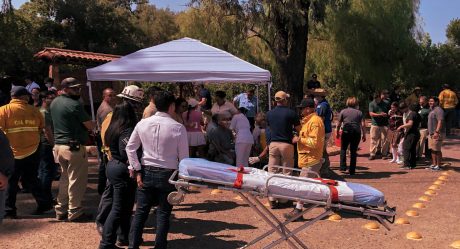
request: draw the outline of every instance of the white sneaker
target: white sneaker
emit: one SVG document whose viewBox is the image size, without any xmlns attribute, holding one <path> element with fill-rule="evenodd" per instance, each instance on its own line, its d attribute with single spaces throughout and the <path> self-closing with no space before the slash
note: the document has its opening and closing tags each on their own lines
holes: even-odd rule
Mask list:
<svg viewBox="0 0 460 249">
<path fill-rule="evenodd" d="M 403 161 L 402 160 L 398 160 L 395 162 L 399 165 L 403 164 Z"/>
<path fill-rule="evenodd" d="M 395 163 L 396 161 L 396 159 L 393 159 L 388 162 L 390 163 Z"/>
<path fill-rule="evenodd" d="M 430 170 L 431 170 L 435 167 L 437 167 L 435 165 L 431 165 L 425 169 Z"/>
<path fill-rule="evenodd" d="M 432 171 L 441 171 L 442 170 L 441 167 L 437 166 L 433 166 L 435 167 L 431 168 Z"/>
</svg>

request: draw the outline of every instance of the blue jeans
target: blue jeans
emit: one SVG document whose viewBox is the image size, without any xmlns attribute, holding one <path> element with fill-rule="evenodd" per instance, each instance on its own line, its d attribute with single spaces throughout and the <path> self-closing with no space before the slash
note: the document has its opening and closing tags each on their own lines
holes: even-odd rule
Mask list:
<svg viewBox="0 0 460 249">
<path fill-rule="evenodd" d="M 172 207 L 167 200 L 168 194 L 175 190 L 174 186 L 169 183 L 168 180 L 174 171 L 172 170 L 145 170 L 142 172 L 143 188 L 138 188 L 137 193 L 137 208 L 131 225 L 130 236 L 130 243 L 129 248 L 139 248 L 142 238 L 143 229 L 151 208 L 153 205 L 158 203 L 158 208 L 156 212 L 157 217 L 156 228 L 155 249 L 163 249 L 167 248 L 167 236 L 169 229 L 169 218 L 171 214 Z"/>
<path fill-rule="evenodd" d="M 116 160 L 112 160 L 107 165 L 107 176 L 113 189 L 113 200 L 110 212 L 104 224 L 102 238 L 99 248 L 113 248 L 116 241 L 118 228 L 119 228 L 126 239 L 129 233 L 132 210 L 134 203 L 134 196 L 136 189 L 136 184 L 134 180 L 129 177 L 127 165 Z"/>
<path fill-rule="evenodd" d="M 38 176 L 40 185 L 43 192 L 44 197 L 47 201 L 51 203 L 53 199 L 51 188 L 52 188 L 52 183 L 57 173 L 57 168 L 52 151 L 53 147 L 47 143 L 42 143 L 40 151 L 40 162 L 38 172 Z"/>
</svg>

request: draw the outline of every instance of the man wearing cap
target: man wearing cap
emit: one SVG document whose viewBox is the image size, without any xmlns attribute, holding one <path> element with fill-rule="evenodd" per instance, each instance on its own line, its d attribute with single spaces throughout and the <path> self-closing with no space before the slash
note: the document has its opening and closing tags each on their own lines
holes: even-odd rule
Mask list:
<svg viewBox="0 0 460 249">
<path fill-rule="evenodd" d="M 450 86 L 448 84 L 444 84 L 443 87 L 443 91 L 440 92 L 439 97 L 440 107 L 443 108 L 445 117 L 446 136 L 450 136 L 452 127 L 455 127 L 454 121 L 456 120 L 455 115 L 456 115 L 455 110 L 455 108 L 458 103 L 458 99 L 455 92 L 451 90 Z"/>
<path fill-rule="evenodd" d="M 55 208 L 57 220 L 63 220 L 76 221 L 84 218 L 84 213 L 82 203 L 83 197 L 87 187 L 88 169 L 88 160 L 85 145 L 88 139 L 88 131 L 94 129 L 95 125 L 79 101 L 80 96 L 81 86 L 75 78 L 66 78 L 61 82 L 62 94 L 51 103 L 50 110 L 54 128 L 55 152 L 62 172 L 59 184 L 59 190 L 57 198 L 57 204 Z"/>
<path fill-rule="evenodd" d="M 313 90 L 319 88 L 321 88 L 321 84 L 320 83 L 317 79 L 317 74 L 312 74 L 311 78 L 307 83 L 307 89 L 309 90 Z"/>
<path fill-rule="evenodd" d="M 415 87 L 413 91 L 405 100 L 406 105 L 408 106 L 415 105 L 419 104 L 419 100 L 421 93 L 421 88 L 419 87 Z"/>
<path fill-rule="evenodd" d="M 270 172 L 278 172 L 278 169 L 269 166 L 281 166 L 290 168 L 294 168 L 294 146 L 292 142 L 294 131 L 299 131 L 301 126 L 298 116 L 295 112 L 288 107 L 288 100 L 290 95 L 283 91 L 278 91 L 275 95 L 276 105 L 274 109 L 269 111 L 266 116 L 267 125 L 270 129 L 271 135 L 271 142 L 269 146 L 269 161 L 268 163 Z M 276 208 L 279 206 L 277 201 L 270 197 L 269 202 L 271 208 Z M 282 170 L 286 174 L 290 174 L 290 170 Z"/>
<path fill-rule="evenodd" d="M 12 100 L 7 105 L 0 107 L 0 129 L 4 132 L 8 139 L 15 158 L 14 167 L 14 171 L 8 182 L 8 188 L 6 196 L 6 216 L 13 218 L 17 218 L 16 207 L 16 197 L 18 189 L 18 183 L 20 179 L 28 185 L 36 201 L 38 206 L 35 213 L 40 214 L 52 208 L 51 202 L 47 201 L 42 192 L 37 178 L 39 163 L 39 157 L 40 133 L 44 127 L 44 119 L 38 109 L 28 104 L 30 98 L 30 94 L 25 87 L 19 86 L 14 86 L 11 91 Z"/>
<path fill-rule="evenodd" d="M 302 100 L 301 104 L 297 106 L 301 111 L 302 117 L 303 117 L 301 122 L 302 126 L 298 136 L 295 136 L 293 141 L 297 143 L 298 161 L 299 166 L 302 170 L 300 174 L 301 177 L 316 177 L 316 174 L 309 175 L 308 172 L 316 172 L 318 175 L 322 166 L 321 160 L 323 156 L 323 151 L 325 140 L 325 128 L 323 119 L 315 112 L 315 104 L 313 100 L 309 98 Z M 287 220 L 295 217 L 301 213 L 303 206 L 303 202 L 297 202 L 296 206 L 294 210 L 284 215 Z"/>
<path fill-rule="evenodd" d="M 323 177 L 328 176 L 331 174 L 330 165 L 329 157 L 327 151 L 327 144 L 331 136 L 332 132 L 332 124 L 333 114 L 329 104 L 325 97 L 327 95 L 327 91 L 321 88 L 317 88 L 312 91 L 314 97 L 314 101 L 316 105 L 316 112 L 319 117 L 323 120 L 325 131 L 325 141 L 323 144 L 323 153 L 324 163 L 321 169 L 321 174 Z"/>
</svg>

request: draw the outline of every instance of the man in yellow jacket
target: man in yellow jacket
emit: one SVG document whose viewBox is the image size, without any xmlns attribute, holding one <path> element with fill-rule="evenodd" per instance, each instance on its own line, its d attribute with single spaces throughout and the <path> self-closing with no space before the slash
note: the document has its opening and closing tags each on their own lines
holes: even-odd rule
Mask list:
<svg viewBox="0 0 460 249">
<path fill-rule="evenodd" d="M 30 94 L 25 87 L 19 86 L 14 86 L 11 91 L 12 100 L 7 105 L 0 107 L 0 129 L 4 132 L 8 139 L 15 159 L 14 171 L 12 175 L 9 179 L 6 198 L 5 213 L 5 217 L 13 218 L 17 218 L 16 207 L 16 197 L 18 189 L 18 183 L 21 178 L 23 184 L 27 185 L 36 200 L 38 207 L 34 214 L 41 214 L 51 209 L 52 205 L 51 200 L 47 200 L 42 192 L 37 178 L 39 162 L 39 155 L 40 133 L 44 127 L 44 118 L 38 109 L 28 104 Z"/>
<path fill-rule="evenodd" d="M 300 174 L 301 177 L 315 177 L 318 175 L 308 172 L 314 172 L 319 174 L 322 165 L 323 149 L 325 141 L 325 129 L 323 121 L 316 113 L 315 104 L 312 99 L 308 98 L 309 99 L 303 99 L 301 104 L 297 107 L 301 109 L 302 119 L 301 124 L 302 126 L 298 136 L 294 137 L 293 142 L 297 142 L 298 161 L 298 165 L 302 170 Z M 303 203 L 298 201 L 296 207 L 290 212 L 284 215 L 286 219 L 290 219 L 302 213 Z M 302 219 L 301 215 L 298 219 Z"/>
<path fill-rule="evenodd" d="M 439 95 L 440 107 L 443 108 L 444 112 L 444 116 L 446 127 L 446 136 L 449 136 L 452 127 L 455 127 L 455 123 L 454 123 L 456 119 L 455 117 L 456 113 L 455 112 L 455 108 L 458 103 L 458 99 L 455 92 L 451 90 L 450 86 L 448 84 L 444 84 L 443 86 L 443 90 Z"/>
</svg>

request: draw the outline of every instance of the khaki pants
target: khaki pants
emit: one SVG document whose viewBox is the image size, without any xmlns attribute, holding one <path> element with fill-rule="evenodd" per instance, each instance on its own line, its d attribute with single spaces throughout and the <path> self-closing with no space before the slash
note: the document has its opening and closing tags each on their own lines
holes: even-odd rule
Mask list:
<svg viewBox="0 0 460 249">
<path fill-rule="evenodd" d="M 378 145 L 380 144 L 381 146 L 381 153 L 384 157 L 388 154 L 389 148 L 389 142 L 387 138 L 388 127 L 386 126 L 376 126 L 372 125 L 370 129 L 370 136 L 371 140 L 370 147 L 370 154 L 371 156 L 375 156 L 377 152 Z"/>
<path fill-rule="evenodd" d="M 300 177 L 304 177 L 315 178 L 318 176 L 310 172 L 320 173 L 319 172 L 324 164 L 320 161 L 320 162 L 314 165 L 307 167 L 302 167 L 302 169 L 299 175 Z M 296 205 L 296 208 L 300 210 L 303 208 L 303 202 L 298 201 Z"/>
<path fill-rule="evenodd" d="M 68 219 L 72 221 L 72 216 L 76 217 L 80 216 L 83 211 L 82 206 L 82 201 L 86 190 L 88 179 L 88 161 L 85 146 L 80 146 L 80 151 L 70 151 L 69 146 L 63 145 L 55 145 L 54 149 L 62 171 L 59 186 L 59 192 L 57 198 L 58 203 L 55 208 L 56 214 L 61 215 L 68 214 Z"/>
<path fill-rule="evenodd" d="M 420 134 L 420 138 L 417 144 L 416 151 L 417 149 L 417 157 L 420 158 L 422 157 L 425 147 L 425 145 L 427 141 L 427 137 L 428 133 L 427 129 L 421 129 L 419 130 Z"/>
<path fill-rule="evenodd" d="M 323 147 L 323 155 L 324 163 L 322 164 L 322 168 L 320 168 L 321 176 L 328 177 L 330 177 L 330 173 L 333 171 L 330 168 L 330 163 L 329 156 L 327 151 L 327 147 L 330 139 L 331 137 L 332 132 L 330 133 L 326 133 L 325 135 L 325 139 Z"/>
<path fill-rule="evenodd" d="M 280 171 L 279 169 L 273 168 L 269 166 L 279 166 L 293 168 L 294 166 L 294 148 L 293 144 L 290 144 L 282 142 L 271 142 L 269 146 L 269 163 L 268 161 L 269 168 L 269 172 L 275 173 L 279 173 Z M 292 170 L 287 170 L 283 169 L 283 174 L 291 174 Z"/>
<path fill-rule="evenodd" d="M 268 171 L 272 173 L 280 173 L 281 169 L 269 167 L 272 166 L 280 166 L 284 167 L 293 168 L 294 166 L 294 148 L 293 144 L 286 143 L 282 142 L 271 142 L 269 146 L 269 154 Z M 284 169 L 281 171 L 286 175 L 290 175 L 293 171 Z M 270 202 L 275 200 L 273 197 L 269 197 Z M 280 202 L 286 202 L 286 200 L 277 200 Z"/>
<path fill-rule="evenodd" d="M 323 165 L 320 160 L 320 162 L 314 165 L 307 167 L 302 167 L 302 169 L 299 175 L 301 177 L 317 178 Z M 318 174 L 318 175 L 310 173 L 310 172 L 314 172 Z"/>
</svg>

